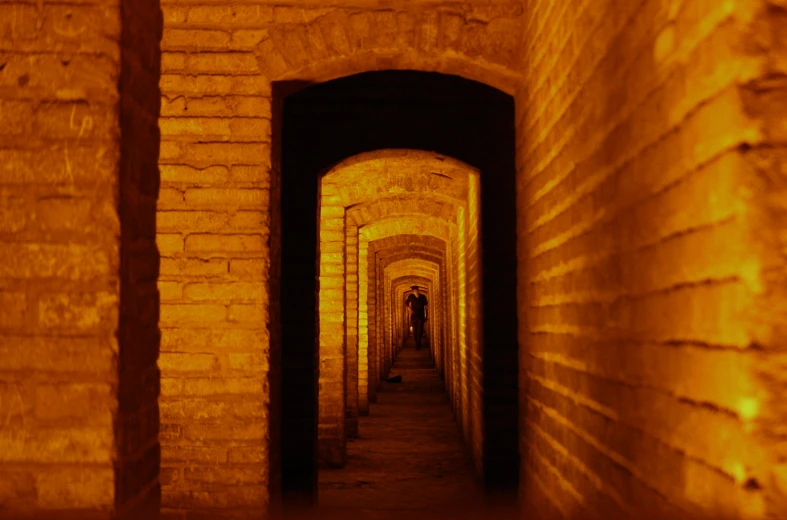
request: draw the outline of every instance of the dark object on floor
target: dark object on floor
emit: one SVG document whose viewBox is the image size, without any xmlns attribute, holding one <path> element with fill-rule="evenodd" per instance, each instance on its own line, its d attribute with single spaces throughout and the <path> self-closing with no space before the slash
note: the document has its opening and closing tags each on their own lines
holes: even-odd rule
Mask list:
<svg viewBox="0 0 787 520">
<path fill-rule="evenodd" d="M 400 375 L 398 375 L 393 377 L 388 378 L 387 377 L 385 381 L 391 383 L 398 383 L 402 381 L 402 376 Z"/>
</svg>

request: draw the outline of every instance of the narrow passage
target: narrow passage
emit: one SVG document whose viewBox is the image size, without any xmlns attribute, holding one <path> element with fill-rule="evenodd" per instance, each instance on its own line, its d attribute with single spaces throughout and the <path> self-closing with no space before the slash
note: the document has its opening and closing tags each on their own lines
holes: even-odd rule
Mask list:
<svg viewBox="0 0 787 520">
<path fill-rule="evenodd" d="M 424 338 L 424 348 L 416 352 L 412 338 L 399 354 L 389 376 L 402 375 L 402 383 L 382 383 L 376 403 L 372 403 L 369 417 L 360 417 L 360 438 L 348 440 L 348 462 L 344 469 L 319 471 L 319 508 L 321 517 L 369 519 L 419 519 L 457 517 L 476 517 L 483 504 L 483 493 L 476 480 L 469 457 L 461 440 L 457 424 L 449 406 L 448 397 L 430 356 L 427 339 Z"/>
</svg>

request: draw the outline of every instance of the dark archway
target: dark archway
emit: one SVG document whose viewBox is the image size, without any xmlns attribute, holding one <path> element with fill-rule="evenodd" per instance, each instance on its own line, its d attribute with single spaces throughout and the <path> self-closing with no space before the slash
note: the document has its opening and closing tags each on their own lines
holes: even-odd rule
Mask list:
<svg viewBox="0 0 787 520">
<path fill-rule="evenodd" d="M 295 84 L 275 84 L 274 143 L 274 157 L 281 157 L 281 295 L 280 299 L 282 380 L 281 385 L 281 452 L 282 488 L 286 498 L 316 500 L 317 378 L 316 334 L 318 210 L 318 174 L 343 159 L 364 152 L 387 148 L 428 149 L 463 161 L 481 170 L 481 224 L 483 273 L 484 355 L 484 440 L 485 483 L 489 491 L 518 489 L 518 439 L 516 270 L 515 126 L 513 97 L 490 87 L 455 76 L 411 71 L 385 71 L 360 74 L 304 88 L 293 94 Z"/>
</svg>

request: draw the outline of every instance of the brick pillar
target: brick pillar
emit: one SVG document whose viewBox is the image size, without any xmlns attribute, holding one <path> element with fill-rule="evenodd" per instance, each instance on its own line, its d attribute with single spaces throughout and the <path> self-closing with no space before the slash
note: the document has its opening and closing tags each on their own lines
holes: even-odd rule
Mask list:
<svg viewBox="0 0 787 520">
<path fill-rule="evenodd" d="M 319 288 L 318 322 L 319 326 L 319 363 L 318 463 L 332 467 L 343 467 L 346 461 L 345 413 L 346 405 L 345 352 L 345 325 L 346 321 L 345 302 L 345 233 L 344 208 L 334 203 L 337 193 L 336 186 L 328 182 L 322 182 L 320 197 Z"/>
<path fill-rule="evenodd" d="M 151 240 L 157 187 L 157 136 L 160 17 L 157 1 L 136 2 L 132 13 L 124 2 L 62 4 L 7 2 L 0 5 L 0 205 L 0 423 L 0 509 L 3 515 L 92 519 L 139 514 L 152 519 L 158 514 L 157 378 L 157 255 Z"/>
<path fill-rule="evenodd" d="M 345 415 L 346 435 L 351 438 L 358 437 L 359 395 L 359 354 L 358 331 L 358 270 L 357 247 L 357 227 L 346 222 L 345 243 L 346 279 L 345 312 L 346 316 L 345 375 L 346 392 L 347 394 Z"/>
<path fill-rule="evenodd" d="M 359 274 L 359 300 L 361 304 L 359 310 L 359 337 L 361 351 L 366 350 L 367 356 L 367 385 L 368 401 L 372 403 L 376 402 L 378 379 L 377 363 L 378 359 L 378 344 L 369 334 L 369 317 L 367 310 L 371 302 L 370 298 L 373 288 L 369 279 L 368 268 L 368 240 L 364 237 L 363 228 L 359 234 L 358 258 Z"/>
</svg>

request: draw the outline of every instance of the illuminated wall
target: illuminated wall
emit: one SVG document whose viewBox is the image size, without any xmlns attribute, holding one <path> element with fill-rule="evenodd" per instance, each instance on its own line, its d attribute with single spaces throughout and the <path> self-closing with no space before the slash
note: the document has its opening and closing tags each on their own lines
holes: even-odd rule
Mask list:
<svg viewBox="0 0 787 520">
<path fill-rule="evenodd" d="M 419 261 L 444 260 L 436 258 L 426 260 L 419 252 L 419 245 L 434 239 L 444 244 L 456 241 L 458 208 L 467 206 L 469 185 L 477 189 L 477 172 L 457 161 L 426 152 L 401 150 L 382 150 L 350 158 L 337 165 L 323 176 L 320 185 L 320 274 L 319 297 L 320 344 L 319 409 L 319 455 L 321 463 L 333 467 L 342 467 L 346 459 L 346 438 L 358 435 L 357 416 L 369 413 L 369 403 L 375 401 L 378 384 L 390 371 L 400 337 L 395 334 L 394 315 L 405 311 L 392 298 L 390 277 L 421 273 L 435 284 L 436 305 L 441 304 L 442 293 L 437 287 L 442 281 L 439 276 L 442 265 L 423 274 Z M 443 327 L 441 321 L 448 313 L 437 310 L 429 324 L 433 338 Z M 458 353 L 467 347 L 456 340 L 449 345 Z M 395 262 L 387 248 L 397 246 L 400 257 Z M 443 345 L 438 337 L 433 347 L 439 352 Z M 459 239 L 463 245 L 467 240 L 463 232 Z M 480 411 L 474 421 L 482 422 Z M 390 264 L 400 271 L 389 271 Z"/>
<path fill-rule="evenodd" d="M 783 294 L 783 261 L 773 256 L 782 241 L 768 230 L 784 211 L 763 210 L 764 199 L 784 201 L 783 183 L 768 197 L 781 153 L 773 145 L 785 136 L 762 110 L 766 104 L 783 116 L 785 85 L 771 79 L 784 71 L 784 11 L 772 2 L 598 2 L 576 9 L 571 1 L 548 1 L 525 12 L 523 82 L 517 92 L 520 342 L 520 401 L 527 410 L 521 423 L 522 495 L 527 507 L 550 517 L 582 518 L 586 510 L 610 517 L 623 514 L 720 518 L 776 518 L 785 510 L 783 451 L 774 438 L 786 416 L 773 405 L 785 373 L 765 368 L 783 345 L 772 304 Z"/>
<path fill-rule="evenodd" d="M 787 506 L 784 387 L 785 287 L 787 49 L 783 0 L 574 2 L 568 0 L 433 2 L 394 0 L 385 9 L 364 0 L 224 3 L 180 0 L 163 1 L 163 41 L 157 1 L 0 3 L 0 421 L 0 503 L 8 512 L 93 511 L 98 519 L 121 513 L 152 515 L 160 485 L 165 515 L 250 515 L 266 509 L 277 492 L 276 387 L 280 341 L 276 334 L 280 160 L 271 144 L 272 130 L 281 125 L 272 105 L 272 84 L 283 79 L 317 83 L 367 70 L 406 69 L 456 74 L 516 96 L 520 448 L 522 458 L 520 498 L 530 514 L 577 519 L 620 514 L 778 519 Z M 462 433 L 471 447 L 482 441 L 475 418 L 479 377 L 477 290 L 472 288 L 478 245 L 445 231 L 432 236 L 446 243 L 441 267 L 418 276 L 445 302 L 443 372 Z M 331 317 L 341 338 L 357 336 L 357 412 L 366 411 L 379 376 L 370 347 L 396 336 L 397 305 L 411 279 L 375 264 L 371 293 L 369 268 L 374 241 L 414 232 L 409 228 L 368 235 L 372 225 L 361 213 L 357 231 L 331 242 L 358 249 L 335 264 L 348 288 L 356 275 L 357 302 Z M 356 406 L 346 395 L 342 374 L 337 399 L 324 410 L 341 460 L 342 433 Z M 475 218 L 469 207 L 456 206 L 454 226 L 472 237 Z M 339 374 L 356 364 L 338 352 L 331 361 Z"/>
</svg>

